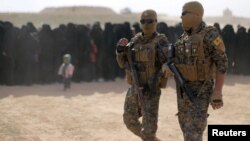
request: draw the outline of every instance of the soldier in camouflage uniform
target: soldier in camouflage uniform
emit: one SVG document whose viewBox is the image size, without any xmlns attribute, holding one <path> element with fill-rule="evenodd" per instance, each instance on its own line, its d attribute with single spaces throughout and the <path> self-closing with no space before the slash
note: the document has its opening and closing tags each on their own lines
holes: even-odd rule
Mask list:
<svg viewBox="0 0 250 141">
<path fill-rule="evenodd" d="M 178 116 L 179 124 L 183 133 L 184 141 L 203 141 L 202 136 L 207 124 L 208 110 L 209 102 L 213 109 L 220 109 L 223 105 L 222 94 L 222 90 L 224 82 L 225 74 L 227 70 L 227 57 L 225 53 L 225 47 L 223 41 L 216 28 L 212 26 L 208 26 L 202 21 L 203 13 L 203 7 L 199 2 L 195 1 L 191 1 L 184 4 L 181 17 L 183 26 L 184 32 L 175 43 L 175 54 L 174 61 L 178 69 L 187 82 L 188 86 L 192 89 L 193 93 L 192 93 L 195 97 L 195 104 L 191 103 L 188 98 L 186 94 L 180 89 L 180 85 L 176 80 L 177 96 L 178 112 Z"/>
<path fill-rule="evenodd" d="M 125 69 L 126 76 L 127 82 L 132 86 L 128 89 L 125 100 L 123 119 L 125 124 L 129 130 L 139 137 L 144 141 L 157 141 L 159 140 L 156 136 L 158 117 L 158 113 L 159 103 L 161 92 L 161 88 L 166 87 L 167 76 L 162 71 L 162 65 L 164 62 L 168 44 L 167 38 L 164 34 L 160 34 L 156 32 L 157 19 L 157 13 L 153 10 L 145 10 L 141 15 L 141 20 L 142 32 L 137 33 L 131 40 L 134 44 L 131 50 L 133 55 L 133 62 L 135 65 L 136 71 L 138 75 L 139 86 L 142 91 L 143 95 L 143 103 L 138 100 L 138 95 L 134 89 L 135 84 L 132 79 L 131 74 L 131 70 L 129 65 L 126 48 L 127 43 L 128 45 L 128 40 L 125 38 L 120 39 L 117 44 L 116 57 L 118 63 L 120 67 Z M 139 119 L 142 115 L 142 122 L 139 121 Z"/>
</svg>

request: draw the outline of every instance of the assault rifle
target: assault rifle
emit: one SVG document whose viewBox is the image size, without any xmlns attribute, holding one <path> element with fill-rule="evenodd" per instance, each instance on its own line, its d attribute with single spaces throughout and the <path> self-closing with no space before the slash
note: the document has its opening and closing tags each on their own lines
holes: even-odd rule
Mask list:
<svg viewBox="0 0 250 141">
<path fill-rule="evenodd" d="M 166 59 L 167 61 L 167 65 L 169 68 L 174 74 L 174 76 L 176 80 L 180 85 L 181 89 L 187 96 L 192 103 L 193 103 L 197 102 L 195 101 L 195 97 L 194 97 L 192 89 L 190 88 L 186 82 L 186 81 L 182 75 L 179 71 L 174 62 L 173 61 L 174 56 L 175 52 L 174 47 L 171 43 L 168 48 L 168 55 Z"/>
<path fill-rule="evenodd" d="M 127 57 L 129 64 L 130 69 L 132 78 L 132 81 L 135 93 L 138 94 L 138 99 L 140 104 L 142 108 L 144 107 L 144 103 L 142 89 L 141 90 L 138 78 L 137 69 L 136 71 L 134 60 L 133 62 L 134 55 L 132 51 L 134 44 L 134 42 L 132 41 L 130 42 L 126 45 L 126 51 Z"/>
</svg>

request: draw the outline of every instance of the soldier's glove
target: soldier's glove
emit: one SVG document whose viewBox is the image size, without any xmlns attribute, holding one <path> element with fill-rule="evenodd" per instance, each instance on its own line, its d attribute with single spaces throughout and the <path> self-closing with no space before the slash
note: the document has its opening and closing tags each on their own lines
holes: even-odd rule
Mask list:
<svg viewBox="0 0 250 141">
<path fill-rule="evenodd" d="M 215 110 L 221 108 L 223 106 L 223 102 L 222 95 L 221 91 L 217 91 L 215 90 L 212 94 L 211 96 L 210 103 L 213 109 Z"/>
<path fill-rule="evenodd" d="M 118 53 L 120 53 L 125 51 L 125 47 L 128 43 L 128 39 L 124 38 L 122 38 L 117 42 L 116 49 Z"/>
<path fill-rule="evenodd" d="M 164 73 L 164 77 L 167 78 L 172 77 L 170 76 L 174 76 L 174 74 L 169 68 L 166 63 L 162 65 L 162 72 Z"/>
</svg>

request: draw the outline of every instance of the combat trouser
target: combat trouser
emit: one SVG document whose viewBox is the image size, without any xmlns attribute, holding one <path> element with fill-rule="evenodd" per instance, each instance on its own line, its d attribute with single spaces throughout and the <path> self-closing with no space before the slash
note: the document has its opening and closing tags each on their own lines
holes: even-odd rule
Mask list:
<svg viewBox="0 0 250 141">
<path fill-rule="evenodd" d="M 213 81 L 209 81 L 204 85 L 203 86 L 204 82 L 200 83 L 194 83 L 188 86 L 190 86 L 191 87 L 196 98 L 196 105 L 191 103 L 188 98 L 180 89 L 177 84 L 177 96 L 178 112 L 178 116 L 179 124 L 183 133 L 184 141 L 202 141 L 203 139 L 203 133 L 207 125 L 208 109 L 209 103 L 209 99 L 213 89 Z"/>
<path fill-rule="evenodd" d="M 156 93 L 151 93 L 148 91 L 144 91 L 143 93 L 144 95 L 143 100 L 144 98 L 144 102 L 145 106 L 141 107 L 138 100 L 138 95 L 134 93 L 132 88 L 130 88 L 127 93 L 124 106 L 124 111 L 123 118 L 124 122 L 128 129 L 136 135 L 140 137 L 144 141 L 155 141 L 156 137 L 157 126 L 158 118 L 159 103 L 160 95 L 160 90 Z M 142 121 L 141 123 L 139 119 L 142 115 Z"/>
</svg>

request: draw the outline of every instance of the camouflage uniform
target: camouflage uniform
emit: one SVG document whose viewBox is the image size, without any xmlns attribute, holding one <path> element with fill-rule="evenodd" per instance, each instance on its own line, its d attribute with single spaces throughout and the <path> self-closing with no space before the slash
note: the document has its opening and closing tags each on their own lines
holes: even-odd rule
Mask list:
<svg viewBox="0 0 250 141">
<path fill-rule="evenodd" d="M 179 124 L 182 130 L 184 138 L 184 141 L 202 141 L 202 136 L 207 124 L 208 110 L 209 103 L 215 111 L 223 106 L 222 89 L 224 84 L 225 74 L 227 70 L 227 64 L 228 60 L 225 51 L 225 46 L 223 41 L 219 33 L 215 27 L 211 26 L 206 26 L 202 19 L 204 12 L 203 6 L 200 2 L 196 1 L 191 1 L 184 4 L 182 8 L 182 16 L 181 14 L 182 25 L 184 32 L 180 37 L 175 44 L 175 54 L 174 61 L 178 69 L 186 81 L 188 86 L 192 89 L 192 93 L 195 98 L 193 103 L 190 102 L 186 95 L 180 87 L 180 83 L 176 81 L 177 95 L 178 112 L 178 116 Z"/>
<path fill-rule="evenodd" d="M 196 105 L 192 104 L 189 100 L 187 96 L 183 93 L 177 81 L 177 93 L 178 115 L 179 123 L 182 130 L 185 141 L 202 141 L 202 136 L 207 124 L 208 110 L 209 103 L 210 97 L 213 92 L 214 84 L 214 74 L 215 70 L 216 70 L 222 73 L 225 73 L 227 69 L 227 57 L 222 47 L 217 44 L 222 42 L 222 46 L 224 46 L 223 42 L 216 28 L 210 26 L 206 26 L 204 22 L 202 22 L 197 30 L 196 34 L 188 35 L 185 31 L 180 37 L 175 44 L 175 62 L 177 67 L 180 71 L 193 91 L 193 93 L 196 98 Z"/>
<path fill-rule="evenodd" d="M 166 53 L 166 48 L 168 44 L 167 38 L 164 34 L 160 34 L 155 32 L 150 38 L 144 37 L 142 33 L 138 33 L 132 40 L 133 40 L 135 44 L 132 50 L 134 57 L 134 61 L 136 68 L 140 85 L 143 89 L 143 97 L 144 105 L 140 105 L 140 103 L 138 100 L 138 94 L 134 92 L 134 88 L 131 76 L 131 74 L 126 55 L 127 52 L 117 53 L 117 61 L 120 67 L 125 69 L 127 82 L 132 85 L 130 89 L 129 87 L 126 97 L 124 107 L 124 112 L 123 116 L 124 122 L 129 130 L 135 134 L 140 137 L 145 141 L 156 141 L 156 136 L 158 117 L 159 100 L 160 98 L 161 92 L 160 88 L 166 86 L 166 81 L 161 72 L 161 67 L 164 62 Z M 142 122 L 139 121 L 139 119 L 142 115 Z"/>
</svg>

